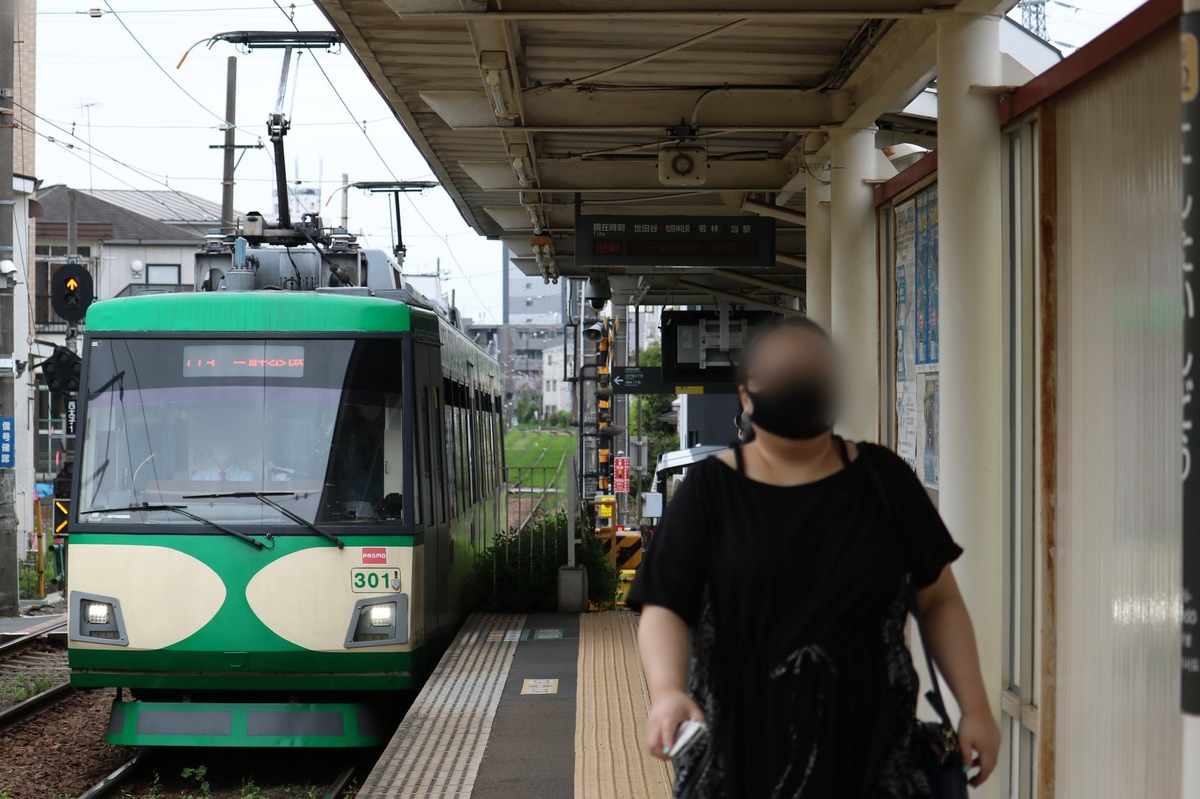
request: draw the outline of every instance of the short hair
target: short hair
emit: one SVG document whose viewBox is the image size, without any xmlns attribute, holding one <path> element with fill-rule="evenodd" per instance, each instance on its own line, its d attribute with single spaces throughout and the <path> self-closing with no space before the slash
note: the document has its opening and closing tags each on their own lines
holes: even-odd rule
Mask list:
<svg viewBox="0 0 1200 799">
<path fill-rule="evenodd" d="M 739 385 L 745 385 L 749 375 L 749 369 L 757 355 L 763 341 L 775 334 L 784 331 L 801 331 L 816 335 L 819 340 L 828 345 L 832 345 L 832 338 L 825 328 L 805 316 L 787 316 L 774 319 L 756 327 L 741 348 L 736 369 L 736 378 Z"/>
</svg>

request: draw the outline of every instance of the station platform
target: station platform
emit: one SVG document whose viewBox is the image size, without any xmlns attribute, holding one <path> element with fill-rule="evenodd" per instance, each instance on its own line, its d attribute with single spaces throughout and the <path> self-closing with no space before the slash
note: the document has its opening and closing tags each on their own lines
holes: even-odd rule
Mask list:
<svg viewBox="0 0 1200 799">
<path fill-rule="evenodd" d="M 469 618 L 357 794 L 362 799 L 670 799 L 673 775 L 669 765 L 643 754 L 641 738 L 649 702 L 637 655 L 635 614 L 621 611 L 575 615 L 475 615 Z"/>
<path fill-rule="evenodd" d="M 0 618 L 0 638 L 20 637 L 20 636 L 51 629 L 60 625 L 66 620 L 66 614 L 56 614 L 52 615 L 41 615 Z"/>
</svg>

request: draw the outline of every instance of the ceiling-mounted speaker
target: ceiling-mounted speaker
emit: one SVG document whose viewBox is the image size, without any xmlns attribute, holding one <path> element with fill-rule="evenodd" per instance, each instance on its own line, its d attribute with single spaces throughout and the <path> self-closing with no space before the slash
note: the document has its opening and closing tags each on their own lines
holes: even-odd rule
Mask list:
<svg viewBox="0 0 1200 799">
<path fill-rule="evenodd" d="M 678 145 L 661 146 L 658 152 L 659 176 L 660 182 L 665 185 L 676 185 L 697 186 L 702 185 L 707 181 L 708 167 L 707 148 L 702 146 Z"/>
</svg>

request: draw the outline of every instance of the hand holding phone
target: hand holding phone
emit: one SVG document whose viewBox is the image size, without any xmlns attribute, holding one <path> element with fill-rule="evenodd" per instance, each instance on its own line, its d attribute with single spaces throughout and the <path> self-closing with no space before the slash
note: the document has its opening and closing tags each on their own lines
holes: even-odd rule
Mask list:
<svg viewBox="0 0 1200 799">
<path fill-rule="evenodd" d="M 676 758 L 688 751 L 693 745 L 708 735 L 708 726 L 704 723 L 689 719 L 681 724 L 678 729 L 675 741 L 667 755 L 671 758 Z"/>
</svg>

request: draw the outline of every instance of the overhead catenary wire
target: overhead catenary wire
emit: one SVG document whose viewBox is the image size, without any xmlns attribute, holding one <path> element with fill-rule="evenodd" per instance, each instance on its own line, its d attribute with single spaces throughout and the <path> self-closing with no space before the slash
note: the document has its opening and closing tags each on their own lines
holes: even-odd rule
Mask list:
<svg viewBox="0 0 1200 799">
<path fill-rule="evenodd" d="M 489 304 L 484 301 L 465 271 L 454 250 L 450 245 L 447 237 L 439 236 L 451 260 L 459 270 L 460 275 L 483 310 L 493 316 Z M 313 60 L 329 87 L 352 120 L 358 119 L 334 84 L 318 58 Z M 395 182 L 401 182 L 363 126 L 360 131 L 384 168 Z M 437 229 L 424 215 L 411 197 L 405 194 L 405 198 L 410 206 L 431 232 L 437 233 Z M 296 30 L 300 30 L 294 19 L 294 14 L 289 14 L 278 0 L 272 0 L 279 10 Z"/>
<path fill-rule="evenodd" d="M 31 128 L 31 132 L 53 144 L 57 145 L 65 152 L 87 164 L 87 158 L 77 150 L 74 146 Z M 94 168 L 130 189 L 141 192 L 143 189 L 127 181 L 102 167 Z M 144 195 L 153 200 L 174 216 L 174 209 L 162 201 L 161 198 L 150 195 Z M 173 192 L 179 192 L 168 185 Z M 200 210 L 206 210 L 199 207 L 195 206 Z M 182 197 L 187 196 L 180 193 Z"/>
<path fill-rule="evenodd" d="M 91 142 L 80 139 L 77 135 L 63 127 L 42 117 L 32 110 L 13 100 L 13 106 L 27 112 L 36 119 L 49 125 L 86 146 L 87 151 L 110 161 L 146 179 L 163 186 L 201 212 L 207 212 L 204 208 L 195 202 L 195 199 L 177 190 L 166 182 L 167 175 L 158 175 L 130 164 L 94 146 Z M 56 141 L 49 137 L 45 137 L 51 141 Z"/>
<path fill-rule="evenodd" d="M 208 114 L 225 124 L 229 124 L 223 114 L 216 112 L 209 108 L 173 77 L 167 69 L 162 65 L 129 27 L 118 13 L 113 8 L 109 0 L 103 0 L 105 6 L 142 52 L 150 59 L 159 72 L 196 105 Z M 245 132 L 250 133 L 245 128 L 237 128 Z"/>
</svg>

